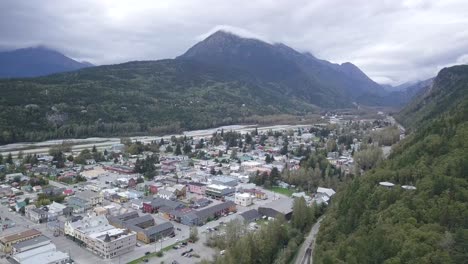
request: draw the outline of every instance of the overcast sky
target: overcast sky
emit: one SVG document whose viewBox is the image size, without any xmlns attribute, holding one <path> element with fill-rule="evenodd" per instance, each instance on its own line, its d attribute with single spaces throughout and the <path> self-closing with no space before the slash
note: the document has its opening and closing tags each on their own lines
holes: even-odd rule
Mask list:
<svg viewBox="0 0 468 264">
<path fill-rule="evenodd" d="M 422 79 L 434 76 L 442 67 L 468 63 L 468 0 L 417 1 L 413 0 L 402 1 L 336 0 L 237 0 L 233 1 L 205 0 L 131 0 L 99 0 L 57 1 L 1 0 L 0 5 L 0 49 L 9 49 L 43 45 L 56 49 L 75 59 L 89 61 L 98 65 L 124 62 L 131 60 L 147 60 L 173 58 L 181 54 L 198 41 L 217 29 L 228 28 L 235 33 L 260 38 L 270 42 L 281 42 L 300 51 L 309 51 L 317 57 L 338 63 L 351 61 L 377 82 L 397 84 L 406 81 Z"/>
</svg>

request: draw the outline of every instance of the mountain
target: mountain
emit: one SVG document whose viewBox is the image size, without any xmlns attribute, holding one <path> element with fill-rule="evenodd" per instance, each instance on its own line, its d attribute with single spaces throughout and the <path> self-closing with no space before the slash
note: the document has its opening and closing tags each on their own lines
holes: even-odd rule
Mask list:
<svg viewBox="0 0 468 264">
<path fill-rule="evenodd" d="M 259 40 L 243 38 L 220 30 L 194 46 L 184 54 L 173 60 L 143 61 L 87 68 L 37 78 L 0 80 L 0 144 L 22 141 L 38 141 L 55 138 L 71 138 L 97 136 L 116 136 L 180 132 L 186 129 L 197 129 L 237 123 L 256 122 L 283 115 L 302 116 L 318 112 L 320 108 L 334 108 L 355 107 L 354 102 L 371 105 L 396 105 L 391 100 L 387 100 L 387 93 L 355 66 L 350 63 L 336 64 L 321 60 L 308 53 L 301 53 L 283 44 L 270 44 Z M 59 56 L 54 51 L 45 51 Z"/>
<path fill-rule="evenodd" d="M 338 191 L 322 223 L 317 240 L 317 248 L 314 254 L 314 263 L 466 263 L 468 256 L 466 245 L 468 238 L 468 173 L 468 65 L 451 67 L 441 70 L 431 85 L 423 89 L 408 106 L 404 108 L 396 118 L 410 130 L 411 134 L 394 147 L 389 158 L 376 168 L 354 179 Z M 378 184 L 383 181 L 395 183 L 394 187 L 383 187 Z M 402 189 L 403 184 L 415 186 L 415 190 Z"/>
<path fill-rule="evenodd" d="M 79 62 L 67 57 L 64 55 L 56 51 L 42 47 L 36 47 L 34 48 L 27 48 L 14 50 L 12 51 L 0 52 L 0 78 L 36 77 L 57 73 L 77 70 L 82 68 L 94 66 L 88 62 Z"/>
<path fill-rule="evenodd" d="M 159 61 L 131 62 L 122 64 L 87 68 L 72 72 L 56 74 L 38 78 L 0 80 L 0 144 L 22 141 L 38 141 L 54 138 L 69 138 L 112 135 L 116 136 L 181 132 L 186 129 L 199 129 L 237 123 L 256 122 L 269 116 L 285 114 L 302 115 L 319 111 L 311 104 L 293 97 L 285 97 L 283 91 L 274 84 L 261 82 L 250 74 L 244 72 L 219 68 L 188 60 L 161 60 Z"/>
<path fill-rule="evenodd" d="M 382 87 L 366 76 L 361 70 L 351 63 L 334 64 L 324 60 L 320 60 L 308 53 L 301 53 L 283 44 L 271 44 L 255 39 L 243 38 L 225 31 L 218 31 L 192 47 L 184 54 L 176 59 L 181 60 L 192 60 L 219 67 L 236 69 L 250 73 L 265 82 L 275 83 L 285 90 L 285 95 L 291 95 L 306 100 L 311 103 L 323 107 L 341 107 L 352 106 L 353 99 L 366 104 L 366 95 L 383 96 L 385 92 Z"/>
</svg>

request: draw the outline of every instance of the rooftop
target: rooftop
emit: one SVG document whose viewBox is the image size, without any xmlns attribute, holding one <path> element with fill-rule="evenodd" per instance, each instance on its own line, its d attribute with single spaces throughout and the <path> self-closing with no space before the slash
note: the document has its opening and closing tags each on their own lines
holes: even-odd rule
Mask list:
<svg viewBox="0 0 468 264">
<path fill-rule="evenodd" d="M 15 241 L 26 238 L 36 236 L 38 236 L 42 234 L 41 232 L 35 229 L 30 229 L 21 232 L 6 236 L 2 237 L 0 237 L 0 241 L 3 243 L 6 243 Z"/>
<path fill-rule="evenodd" d="M 13 244 L 13 247 L 17 249 L 20 249 L 25 247 L 29 247 L 33 245 L 48 241 L 50 242 L 50 239 L 47 237 L 43 235 L 40 235 L 40 236 L 30 239 Z"/>
</svg>

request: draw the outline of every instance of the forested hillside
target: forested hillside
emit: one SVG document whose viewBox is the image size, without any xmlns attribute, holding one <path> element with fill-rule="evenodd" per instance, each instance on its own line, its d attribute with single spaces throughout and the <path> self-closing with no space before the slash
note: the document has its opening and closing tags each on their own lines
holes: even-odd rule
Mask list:
<svg viewBox="0 0 468 264">
<path fill-rule="evenodd" d="M 425 93 L 424 99 L 419 98 L 403 111 L 399 118 L 402 123 L 410 125 L 413 133 L 397 145 L 389 159 L 376 169 L 369 171 L 363 176 L 356 178 L 346 187 L 339 191 L 323 223 L 318 237 L 314 263 L 466 263 L 468 256 L 468 84 L 468 66 L 456 66 L 441 71 L 435 80 L 433 87 Z M 386 188 L 378 184 L 382 181 L 387 181 L 397 184 L 392 188 Z M 415 185 L 417 190 L 402 189 L 401 185 Z"/>
<path fill-rule="evenodd" d="M 293 96 L 285 97 L 280 86 L 259 81 L 247 73 L 231 70 L 222 69 L 187 60 L 164 60 L 160 61 L 133 62 L 115 65 L 97 67 L 32 79 L 22 79 L 0 80 L 0 144 L 25 140 L 34 141 L 56 138 L 121 135 L 141 133 L 175 132 L 184 129 L 195 129 L 244 122 L 246 117 L 280 114 L 301 114 L 316 111 L 316 107 Z"/>
</svg>

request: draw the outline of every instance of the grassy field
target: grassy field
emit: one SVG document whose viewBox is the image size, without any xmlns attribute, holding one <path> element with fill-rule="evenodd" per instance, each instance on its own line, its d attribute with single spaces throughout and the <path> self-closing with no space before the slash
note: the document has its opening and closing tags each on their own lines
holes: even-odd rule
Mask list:
<svg viewBox="0 0 468 264">
<path fill-rule="evenodd" d="M 294 193 L 294 190 L 290 189 L 283 188 L 279 187 L 272 187 L 270 190 L 277 193 L 285 195 L 289 197 Z"/>
</svg>

